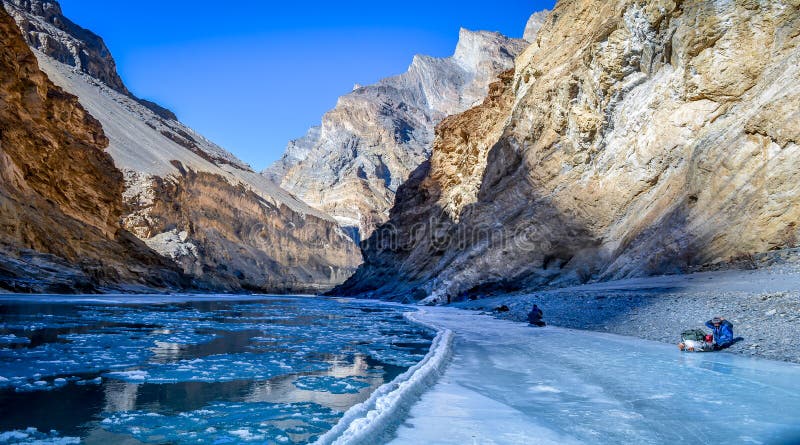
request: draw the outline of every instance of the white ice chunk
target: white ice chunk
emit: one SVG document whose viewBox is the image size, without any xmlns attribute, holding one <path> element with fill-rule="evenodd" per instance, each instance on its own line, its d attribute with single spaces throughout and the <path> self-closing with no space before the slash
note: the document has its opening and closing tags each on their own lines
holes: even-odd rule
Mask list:
<svg viewBox="0 0 800 445">
<path fill-rule="evenodd" d="M 106 377 L 129 381 L 143 381 L 147 379 L 149 375 L 147 371 L 137 370 L 132 370 L 130 371 L 124 371 L 112 372 L 105 374 Z"/>
</svg>

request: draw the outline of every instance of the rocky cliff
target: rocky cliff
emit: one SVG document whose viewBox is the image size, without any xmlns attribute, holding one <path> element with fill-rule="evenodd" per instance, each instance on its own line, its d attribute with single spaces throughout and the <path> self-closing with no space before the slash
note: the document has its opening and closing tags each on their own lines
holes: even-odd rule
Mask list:
<svg viewBox="0 0 800 445">
<path fill-rule="evenodd" d="M 460 112 L 480 102 L 497 74 L 513 67 L 513 58 L 527 46 L 527 42 L 488 32 L 475 32 L 462 29 L 454 55 L 445 59 L 417 55 L 406 73 L 382 80 L 373 85 L 356 87 L 352 92 L 340 98 L 336 107 L 324 116 L 320 127 L 314 127 L 303 138 L 290 142 L 282 159 L 265 171 L 265 175 L 309 204 L 332 215 L 358 239 L 371 233 L 376 225 L 385 222 L 398 186 L 405 181 L 409 173 L 429 157 L 434 126 L 448 115 Z"/>
<path fill-rule="evenodd" d="M 15 18 L 28 44 L 52 58 L 58 61 L 76 68 L 99 80 L 119 92 L 132 98 L 166 119 L 178 119 L 171 111 L 152 102 L 135 97 L 127 88 L 117 73 L 115 61 L 101 37 L 92 32 L 77 25 L 63 15 L 60 5 L 56 1 L 44 0 L 4 0 L 3 3 L 8 12 Z"/>
<path fill-rule="evenodd" d="M 530 16 L 527 22 L 523 35 L 523 39 L 529 42 L 535 42 L 537 35 L 541 28 L 545 23 L 547 18 L 550 13 L 550 10 L 543 10 L 535 13 Z"/>
<path fill-rule="evenodd" d="M 445 120 L 438 127 L 431 160 L 418 168 L 399 190 L 389 223 L 381 227 L 364 246 L 365 263 L 339 293 L 370 293 L 439 302 L 481 295 L 492 289 L 541 288 L 627 277 L 680 272 L 698 266 L 798 244 L 800 208 L 800 7 L 798 0 L 754 1 L 705 1 L 563 0 L 558 3 L 531 45 L 480 106 Z"/>
<path fill-rule="evenodd" d="M 79 102 L 99 121 L 109 142 L 107 151 L 124 176 L 122 222 L 124 227 L 192 277 L 196 286 L 210 290 L 233 291 L 245 290 L 306 292 L 328 288 L 343 281 L 360 262 L 359 251 L 331 217 L 304 204 L 257 173 L 230 153 L 206 139 L 170 116 L 157 112 L 131 95 L 119 79 L 110 54 L 97 36 L 64 20 L 56 1 L 8 1 L 4 4 L 14 11 L 18 25 L 26 32 L 42 69 L 55 84 L 78 97 Z M 67 50 L 51 51 L 52 42 L 63 42 Z M 76 52 L 87 60 L 75 63 L 67 56 Z"/>
<path fill-rule="evenodd" d="M 188 284 L 179 270 L 120 227 L 119 220 L 123 212 L 122 193 L 124 186 L 123 174 L 116 169 L 110 156 L 103 151 L 109 142 L 99 122 L 86 112 L 76 98 L 54 85 L 38 67 L 36 58 L 24 41 L 12 18 L 0 6 L 0 181 L 0 290 L 20 292 L 90 292 L 102 289 L 149 290 L 183 287 Z"/>
</svg>

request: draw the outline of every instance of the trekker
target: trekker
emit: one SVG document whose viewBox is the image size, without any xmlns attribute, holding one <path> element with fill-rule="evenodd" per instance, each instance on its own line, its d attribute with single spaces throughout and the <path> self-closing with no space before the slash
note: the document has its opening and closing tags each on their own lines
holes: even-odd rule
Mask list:
<svg viewBox="0 0 800 445">
<path fill-rule="evenodd" d="M 528 320 L 531 325 L 542 327 L 547 324 L 543 321 L 543 311 L 537 306 L 539 305 L 534 304 L 531 310 L 528 315 Z"/>
<path fill-rule="evenodd" d="M 733 328 L 733 324 L 721 317 L 715 317 L 704 324 L 713 331 L 713 346 L 714 350 L 718 350 L 726 348 L 733 344 L 734 340 Z"/>
</svg>

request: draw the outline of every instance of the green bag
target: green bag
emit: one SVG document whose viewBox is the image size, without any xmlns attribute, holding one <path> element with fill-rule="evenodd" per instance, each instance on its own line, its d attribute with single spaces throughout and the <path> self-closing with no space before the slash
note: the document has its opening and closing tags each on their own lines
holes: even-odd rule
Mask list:
<svg viewBox="0 0 800 445">
<path fill-rule="evenodd" d="M 683 341 L 691 340 L 692 341 L 704 341 L 706 334 L 703 330 L 699 329 L 690 329 L 682 332 L 681 337 Z"/>
</svg>

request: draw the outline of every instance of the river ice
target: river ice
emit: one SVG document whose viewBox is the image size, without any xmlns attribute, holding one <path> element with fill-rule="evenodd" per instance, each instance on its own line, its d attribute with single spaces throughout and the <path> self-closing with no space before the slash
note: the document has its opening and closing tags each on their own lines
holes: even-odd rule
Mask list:
<svg viewBox="0 0 800 445">
<path fill-rule="evenodd" d="M 23 306 L 5 313 L 0 333 L 6 340 L 0 351 L 0 412 L 0 443 L 114 443 L 132 439 L 146 443 L 249 443 L 392 444 L 607 444 L 630 443 L 665 444 L 723 443 L 800 444 L 800 366 L 721 353 L 681 353 L 674 346 L 615 335 L 555 328 L 538 328 L 452 308 L 430 308 L 404 315 L 405 308 L 373 303 L 285 298 L 268 301 L 184 303 L 170 300 L 159 305 L 71 304 L 71 311 L 53 310 L 46 314 Z M 46 418 L 26 412 L 26 404 L 50 406 Z M 440 330 L 431 345 L 431 330 Z M 422 324 L 409 324 L 404 317 Z"/>
<path fill-rule="evenodd" d="M 352 301 L 299 297 L 186 297 L 131 297 L 131 304 L 120 304 L 121 297 L 13 297 L 0 298 L 0 444 L 76 441 L 103 444 L 135 439 L 147 443 L 308 443 L 332 427 L 348 408 L 367 399 L 373 391 L 422 359 L 429 349 L 433 331 L 405 320 L 403 312 L 414 309 Z"/>
<path fill-rule="evenodd" d="M 294 443 L 292 439 L 313 437 L 329 429 L 340 417 L 335 411 L 312 403 L 302 403 L 280 404 L 260 402 L 262 403 L 215 403 L 201 409 L 172 415 L 165 415 L 143 411 L 129 411 L 110 414 L 101 422 L 109 431 L 129 434 L 140 441 L 147 442 L 165 440 L 182 443 L 202 443 L 215 444 L 244 442 L 267 443 Z"/>
<path fill-rule="evenodd" d="M 366 382 L 352 378 L 338 378 L 331 376 L 303 376 L 294 381 L 294 385 L 300 389 L 314 391 L 321 391 L 330 392 L 335 394 L 358 393 L 360 390 L 369 386 Z"/>
<path fill-rule="evenodd" d="M 651 444 L 737 443 L 800 444 L 800 365 L 748 358 L 726 353 L 681 353 L 675 346 L 614 335 L 547 327 L 537 328 L 451 308 L 426 308 L 424 313 L 413 316 L 440 328 L 452 330 L 455 335 L 452 361 L 440 381 L 414 405 L 407 420 L 399 426 L 394 444 L 549 444 L 591 443 L 596 444 L 642 443 Z"/>
</svg>

